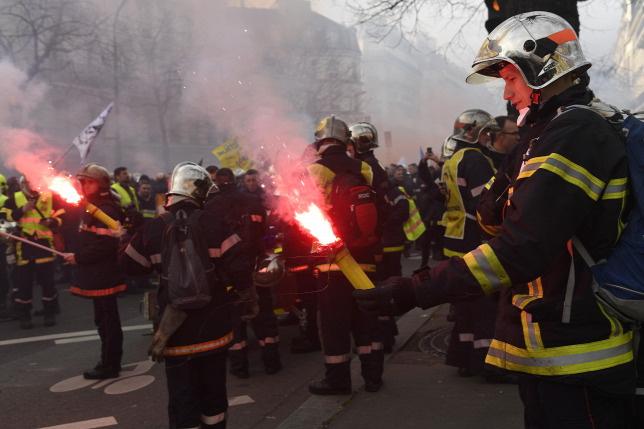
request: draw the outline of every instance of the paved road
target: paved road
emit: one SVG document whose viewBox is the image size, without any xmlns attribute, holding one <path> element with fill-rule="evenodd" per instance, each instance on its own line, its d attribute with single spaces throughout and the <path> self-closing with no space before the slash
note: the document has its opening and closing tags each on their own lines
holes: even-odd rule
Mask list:
<svg viewBox="0 0 644 429">
<path fill-rule="evenodd" d="M 59 285 L 62 312 L 57 318 L 57 325 L 49 328 L 42 326 L 42 318 L 34 318 L 34 330 L 19 330 L 17 321 L 0 321 L 0 428 L 16 429 L 81 429 L 111 427 L 126 428 L 158 429 L 167 427 L 166 407 L 167 399 L 163 366 L 147 361 L 146 352 L 151 336 L 151 325 L 143 319 L 140 309 L 141 295 L 129 295 L 118 299 L 124 335 L 123 371 L 118 379 L 99 381 L 83 380 L 83 371 L 94 366 L 99 359 L 100 342 L 94 327 L 91 301 L 71 296 L 68 285 Z M 287 326 L 280 329 L 281 349 L 284 370 L 274 375 L 264 375 L 257 342 L 250 340 L 251 377 L 243 381 L 231 376 L 228 380 L 228 390 L 230 402 L 229 427 L 267 429 L 278 427 L 309 398 L 308 383 L 323 376 L 323 362 L 321 353 L 294 355 L 287 352 L 291 339 L 299 334 L 297 326 Z M 410 273 L 419 263 L 417 256 L 404 261 L 405 272 Z M 34 287 L 35 295 L 39 296 L 38 288 Z"/>
</svg>

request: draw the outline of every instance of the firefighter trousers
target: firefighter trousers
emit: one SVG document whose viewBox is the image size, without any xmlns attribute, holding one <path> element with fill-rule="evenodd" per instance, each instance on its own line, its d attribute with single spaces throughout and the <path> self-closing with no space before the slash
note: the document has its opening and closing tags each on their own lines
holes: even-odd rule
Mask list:
<svg viewBox="0 0 644 429">
<path fill-rule="evenodd" d="M 101 363 L 105 366 L 116 367 L 120 368 L 121 359 L 123 351 L 123 337 L 116 295 L 110 295 L 102 297 L 97 297 L 93 298 L 94 310 L 94 321 L 101 339 Z"/>
<path fill-rule="evenodd" d="M 226 352 L 220 352 L 214 354 L 193 357 L 183 360 L 166 359 L 165 364 L 169 401 L 168 408 L 170 429 L 206 428 L 221 429 L 226 428 L 226 417 L 228 405 L 226 386 Z"/>
<path fill-rule="evenodd" d="M 36 281 L 42 287 L 42 298 L 43 308 L 45 312 L 54 312 L 55 307 L 58 300 L 58 294 L 55 286 L 54 273 L 54 262 L 47 262 L 38 264 L 32 260 L 24 265 L 17 265 L 15 278 L 17 291 L 15 299 L 16 308 L 19 313 L 29 313 L 33 307 L 33 284 L 34 276 Z"/>
<path fill-rule="evenodd" d="M 566 384 L 528 375 L 521 375 L 519 379 L 519 393 L 524 405 L 524 420 L 526 429 L 546 429 L 561 428 L 590 429 L 624 429 L 638 427 L 631 424 L 632 412 L 632 398 L 626 397 L 604 395 L 588 386 Z"/>
<path fill-rule="evenodd" d="M 378 318 L 360 311 L 352 295 L 353 287 L 342 273 L 320 273 L 318 278 L 319 284 L 318 306 L 320 317 L 320 325 L 325 362 L 327 383 L 334 388 L 343 389 L 351 386 L 351 378 L 349 365 L 351 358 L 351 335 L 352 335 L 361 361 L 362 375 L 365 381 L 371 383 L 379 383 L 382 377 L 384 362 L 383 347 Z"/>
<path fill-rule="evenodd" d="M 273 310 L 273 304 L 274 298 L 271 287 L 257 287 L 259 312 L 257 316 L 249 322 L 258 340 L 262 353 L 262 358 L 264 365 L 266 371 L 271 373 L 275 372 L 281 368 L 281 362 L 279 352 L 279 337 L 277 317 Z M 230 357 L 231 361 L 231 368 L 248 371 L 247 348 L 247 322 L 241 320 L 243 307 L 240 305 L 232 307 L 231 315 L 232 319 L 234 340 L 231 349 Z"/>
</svg>

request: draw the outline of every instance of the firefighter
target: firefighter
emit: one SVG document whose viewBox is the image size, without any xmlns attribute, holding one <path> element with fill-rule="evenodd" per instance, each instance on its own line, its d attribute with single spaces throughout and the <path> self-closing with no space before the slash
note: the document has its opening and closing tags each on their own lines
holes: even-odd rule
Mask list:
<svg viewBox="0 0 644 429">
<path fill-rule="evenodd" d="M 316 266 L 319 285 L 318 305 L 323 348 L 326 370 L 324 380 L 309 383 L 309 392 L 320 395 L 347 394 L 352 392 L 350 370 L 351 348 L 350 338 L 352 333 L 360 359 L 366 392 L 376 392 L 381 388 L 384 359 L 383 346 L 379 332 L 379 325 L 377 317 L 361 313 L 351 295 L 352 285 L 334 265 L 327 263 Z M 312 179 L 325 198 L 327 213 L 343 208 L 331 208 L 331 193 L 335 180 L 348 180 L 349 175 L 358 179 L 364 184 L 372 184 L 372 171 L 369 165 L 357 159 L 350 158 L 346 152 L 351 133 L 345 122 L 332 115 L 320 122 L 315 133 L 317 150 L 321 157 L 308 168 Z M 370 238 L 363 235 L 358 238 L 340 235 L 351 254 L 364 269 L 367 274 L 373 276 L 375 271 L 374 249 L 379 245 L 375 236 Z M 340 225 L 341 220 L 330 216 L 336 230 L 346 231 L 346 225 Z M 360 218 L 361 226 L 377 222 L 376 219 Z M 339 179 L 335 176 L 340 176 L 345 179 Z"/>
<path fill-rule="evenodd" d="M 456 120 L 452 137 L 457 143 L 453 154 L 443 167 L 442 180 L 445 184 L 446 190 L 445 212 L 443 218 L 443 223 L 446 227 L 444 238 L 444 255 L 449 256 L 461 256 L 481 245 L 482 239 L 476 219 L 476 206 L 481 192 L 486 184 L 495 173 L 492 160 L 482 154 L 491 138 L 487 131 L 499 129 L 494 118 L 488 113 L 479 109 L 470 109 L 459 115 Z M 460 376 L 481 375 L 493 382 L 498 376 L 484 367 L 485 356 L 493 335 L 496 315 L 496 301 L 487 297 L 482 297 L 470 302 L 455 303 L 453 307 L 453 316 L 455 321 L 446 357 L 446 364 L 457 367 Z"/>
<path fill-rule="evenodd" d="M 359 122 L 350 126 L 351 136 L 351 141 L 347 148 L 354 151 L 354 157 L 368 164 L 371 168 L 373 176 L 372 185 L 376 193 L 376 206 L 378 210 L 378 223 L 375 233 L 379 241 L 375 247 L 376 279 L 383 280 L 394 274 L 387 274 L 388 268 L 392 262 L 396 260 L 397 247 L 383 242 L 383 234 L 388 223 L 388 219 L 392 208 L 387 198 L 391 187 L 388 174 L 374 154 L 374 150 L 379 147 L 378 134 L 375 126 L 367 122 Z M 395 319 L 389 316 L 379 316 L 383 343 L 383 352 L 392 353 L 395 337 L 398 333 Z M 398 256 L 403 255 L 401 251 Z M 400 263 L 400 257 L 397 262 Z"/>
<path fill-rule="evenodd" d="M 35 276 L 37 282 L 42 288 L 42 300 L 45 326 L 50 327 L 56 324 L 55 313 L 58 302 L 58 294 L 55 286 L 54 273 L 55 254 L 21 242 L 15 244 L 17 260 L 15 278 L 17 291 L 14 301 L 16 311 L 19 317 L 21 329 L 32 329 L 31 315 L 33 296 L 32 284 Z M 32 189 L 27 179 L 23 175 L 19 180 L 20 190 L 6 200 L 5 207 L 12 212 L 12 218 L 17 221 L 22 231 L 22 237 L 41 245 L 54 249 L 53 230 L 63 224 L 60 217 L 64 212 L 60 198 L 48 191 L 38 192 Z"/>
<path fill-rule="evenodd" d="M 519 125 L 529 125 L 511 169 L 499 171 L 480 200 L 479 206 L 490 200 L 504 200 L 503 218 L 490 220 L 498 235 L 462 257 L 456 256 L 413 278 L 394 278 L 381 289 L 355 293 L 365 310 L 392 310 L 387 304 L 392 298 L 398 313 L 417 305 L 427 308 L 443 303 L 475 299 L 485 294 L 501 292 L 494 339 L 489 349 L 486 363 L 502 369 L 517 372 L 526 428 L 562 427 L 627 428 L 626 404 L 637 387 L 632 346 L 633 333 L 617 319 L 609 316 L 592 292 L 592 272 L 569 242 L 575 235 L 596 261 L 604 258 L 615 244 L 628 215 L 632 197 L 629 193 L 627 154 L 624 145 L 607 121 L 594 112 L 583 108 L 565 108 L 574 105 L 588 105 L 594 97 L 586 72 L 591 65 L 585 58 L 576 35 L 571 26 L 559 16 L 546 12 L 531 12 L 511 17 L 489 34 L 473 64 L 467 83 L 479 83 L 501 78 L 505 81 L 504 99 L 511 101 L 520 112 Z M 571 297 L 566 290 L 575 290 Z"/>
<path fill-rule="evenodd" d="M 220 191 L 211 194 L 204 208 L 226 220 L 229 226 L 242 240 L 242 246 L 250 263 L 247 268 L 250 275 L 258 261 L 264 254 L 264 247 L 262 239 L 266 226 L 266 213 L 259 195 L 250 195 L 239 190 L 237 186 L 233 172 L 227 168 L 217 169 L 215 183 Z M 259 298 L 259 315 L 251 321 L 251 325 L 259 341 L 264 369 L 267 374 L 275 374 L 282 368 L 279 350 L 279 338 L 277 318 L 273 311 L 273 296 L 271 287 L 258 287 L 257 291 Z M 230 363 L 230 373 L 239 378 L 245 379 L 249 377 L 248 347 L 247 340 L 247 323 L 242 318 L 242 313 L 234 308 L 232 312 L 234 333 L 234 341 L 228 352 Z M 230 301 L 238 300 L 236 288 L 231 288 L 230 293 Z"/>
<path fill-rule="evenodd" d="M 101 358 L 95 368 L 85 371 L 83 375 L 87 379 L 105 379 L 118 377 L 121 367 L 123 336 L 117 302 L 117 294 L 125 290 L 126 285 L 118 266 L 118 249 L 119 239 L 115 232 L 98 219 L 86 212 L 81 216 L 80 233 L 78 251 L 74 253 L 66 253 L 64 259 L 69 264 L 78 265 L 78 278 L 70 289 L 72 294 L 93 300 L 95 321 L 101 341 Z M 110 179 L 108 170 L 97 164 L 91 163 L 86 165 L 76 177 L 80 182 L 85 199 L 114 220 L 122 221 L 120 204 L 110 191 Z"/>
<path fill-rule="evenodd" d="M 177 310 L 167 304 L 167 281 L 162 278 L 158 293 L 161 316 L 161 321 L 149 352 L 154 361 L 165 360 L 165 365 L 169 398 L 168 411 L 171 428 L 225 428 L 228 404 L 226 393 L 226 351 L 233 341 L 230 310 L 226 295 L 226 281 L 235 286 L 241 299 L 235 304 L 244 307 L 245 318 L 253 318 L 257 313 L 257 297 L 248 266 L 248 260 L 237 235 L 232 233 L 223 219 L 210 212 L 201 215 L 200 221 L 218 277 L 227 281 L 218 280 L 212 287 L 212 300 L 205 307 L 186 311 Z M 134 275 L 149 273 L 153 270 L 160 274 L 162 270 L 161 256 L 165 226 L 164 218 L 158 217 L 141 226 L 130 240 L 127 235 L 121 236 L 120 261 L 122 268 L 126 273 Z M 182 209 L 188 216 L 195 210 L 201 208 L 213 184 L 208 173 L 199 165 L 184 161 L 175 167 L 168 196 L 168 210 L 174 214 Z"/>
</svg>

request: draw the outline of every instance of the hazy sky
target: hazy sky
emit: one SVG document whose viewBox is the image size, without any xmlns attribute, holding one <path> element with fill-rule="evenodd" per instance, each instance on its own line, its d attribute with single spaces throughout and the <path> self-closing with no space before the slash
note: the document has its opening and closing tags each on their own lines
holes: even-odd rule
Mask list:
<svg viewBox="0 0 644 429">
<path fill-rule="evenodd" d="M 622 0 L 589 0 L 578 3 L 581 25 L 580 38 L 584 51 L 594 65 L 598 66 L 612 58 L 611 53 L 615 43 L 623 10 L 622 6 Z M 466 0 L 475 7 L 481 5 L 474 18 L 470 22 L 464 32 L 464 44 L 461 48 L 462 58 L 458 58 L 454 55 L 450 56 L 452 62 L 468 67 L 476 54 L 487 34 L 484 28 L 484 23 L 487 18 L 487 11 L 483 4 L 483 0 Z M 435 19 L 428 9 L 426 18 L 423 22 L 423 31 L 435 38 L 439 47 L 449 42 L 466 19 L 448 21 L 443 18 Z M 318 12 L 349 25 L 355 22 L 355 18 L 346 11 L 346 0 L 311 0 L 312 8 Z"/>
</svg>

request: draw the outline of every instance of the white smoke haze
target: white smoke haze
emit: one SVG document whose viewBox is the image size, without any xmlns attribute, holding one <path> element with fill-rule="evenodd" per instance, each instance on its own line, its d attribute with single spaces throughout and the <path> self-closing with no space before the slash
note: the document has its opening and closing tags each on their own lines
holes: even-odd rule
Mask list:
<svg viewBox="0 0 644 429">
<path fill-rule="evenodd" d="M 6 59 L 0 62 L 0 117 L 0 154 L 4 166 L 9 169 L 11 174 L 24 175 L 34 189 L 42 189 L 46 186 L 44 177 L 51 177 L 52 173 L 49 161 L 54 159 L 60 152 L 58 148 L 52 144 L 50 139 L 33 131 L 38 128 L 37 118 L 34 114 L 34 109 L 42 102 L 47 90 L 47 85 L 40 83 L 27 83 L 27 75 Z"/>
<path fill-rule="evenodd" d="M 232 19 L 221 23 L 209 34 L 201 35 L 203 50 L 200 61 L 193 70 L 186 73 L 189 78 L 183 96 L 183 110 L 203 113 L 220 129 L 229 133 L 230 137 L 236 137 L 240 145 L 249 158 L 255 161 L 265 184 L 271 191 L 283 197 L 275 200 L 279 205 L 271 208 L 290 221 L 295 210 L 304 211 L 311 202 L 321 203 L 319 193 L 309 192 L 311 188 L 304 163 L 299 162 L 309 142 L 302 136 L 314 134 L 315 126 L 313 119 L 301 117 L 278 91 L 278 85 L 262 66 L 267 56 L 253 40 L 253 31 L 244 21 Z"/>
<path fill-rule="evenodd" d="M 245 14 L 220 14 L 224 1 L 209 2 L 186 0 L 180 8 L 172 8 L 172 16 L 192 21 L 193 35 L 185 58 L 176 69 L 184 84 L 178 116 L 177 108 L 168 114 L 169 133 L 168 166 L 164 165 L 164 151 L 158 130 L 151 124 L 153 115 L 144 116 L 137 98 L 143 91 L 135 82 L 121 81 L 119 100 L 94 144 L 88 161 L 102 163 L 110 170 L 118 166 L 115 153 L 116 133 L 120 134 L 122 158 L 121 164 L 131 171 L 152 176 L 161 171 L 169 172 L 180 161 L 205 159 L 203 165 L 220 164 L 211 151 L 234 135 L 252 160 L 271 160 L 271 176 L 282 176 L 280 195 L 292 194 L 304 175 L 299 161 L 321 117 L 310 117 L 292 106 L 280 77 L 269 73 L 267 63 L 280 55 L 291 55 L 289 44 L 298 42 L 290 29 L 266 24 L 270 31 L 261 34 L 283 43 L 258 43 L 256 20 L 227 19 Z M 410 162 L 418 162 L 419 148 L 430 146 L 438 153 L 446 136 L 451 135 L 455 117 L 466 109 L 481 108 L 496 116 L 505 113 L 501 84 L 471 86 L 464 83 L 471 62 L 485 37 L 484 13 L 469 23 L 467 45 L 459 54 L 446 58 L 424 51 L 413 54 L 428 59 L 422 89 L 418 90 L 423 109 L 388 106 L 389 101 L 377 90 L 379 86 L 395 87 L 402 83 L 410 86 L 410 75 L 386 73 L 382 82 L 364 80 L 364 105 L 355 118 L 343 117 L 346 121 L 370 119 L 380 133 L 381 144 L 375 155 L 385 164 L 396 162 L 402 155 Z M 13 160 L 37 158 L 45 162 L 56 160 L 70 145 L 73 139 L 112 99 L 109 60 L 107 70 L 97 68 L 96 81 L 102 81 L 102 88 L 70 85 L 69 91 L 54 90 L 35 79 L 26 84 L 25 73 L 5 60 L 0 62 L 0 122 L 13 137 L 0 139 L 0 151 L 5 169 L 26 168 L 37 163 L 33 160 L 25 165 Z M 618 25 L 612 5 L 618 0 L 595 0 L 579 3 L 582 26 L 581 41 L 587 53 L 599 52 L 601 58 L 590 58 L 594 65 L 590 70 L 591 86 L 600 98 L 622 107 L 629 107 L 627 87 L 624 95 L 616 93 L 609 68 L 604 66 L 607 48 Z M 140 18 L 142 22 L 155 20 L 150 7 L 173 2 L 149 2 L 147 10 L 140 0 L 131 0 L 125 5 L 118 24 L 122 52 L 136 41 L 126 39 Z M 270 13 L 284 13 L 294 24 L 303 18 L 294 7 L 310 14 L 300 1 L 245 0 L 247 8 L 264 3 L 273 9 Z M 348 26 L 356 22 L 355 18 L 344 13 L 342 0 L 311 0 L 310 5 L 314 10 Z M 184 136 L 180 141 L 174 139 L 191 126 L 190 119 L 203 117 L 213 124 L 213 135 L 194 144 Z M 424 29 L 439 45 L 461 24 L 446 20 L 435 25 L 428 19 Z M 76 172 L 80 160 L 74 147 L 60 163 L 58 168 Z M 95 0 L 108 20 L 112 22 L 116 4 L 107 0 Z M 384 131 L 391 131 L 393 143 L 389 149 L 384 146 Z M 363 66 L 363 79 L 378 71 L 377 65 L 367 69 Z M 396 46 L 382 46 L 396 57 L 400 52 Z M 309 93 L 324 92 L 322 88 L 308 87 L 301 90 Z M 363 51 L 377 48 L 361 40 Z M 258 161 L 260 173 L 269 168 Z M 335 13 L 326 13 L 335 4 Z M 183 123 L 169 122 L 180 117 Z M 20 134 L 11 130 L 30 130 Z M 267 51 L 266 45 L 279 51 Z"/>
</svg>

